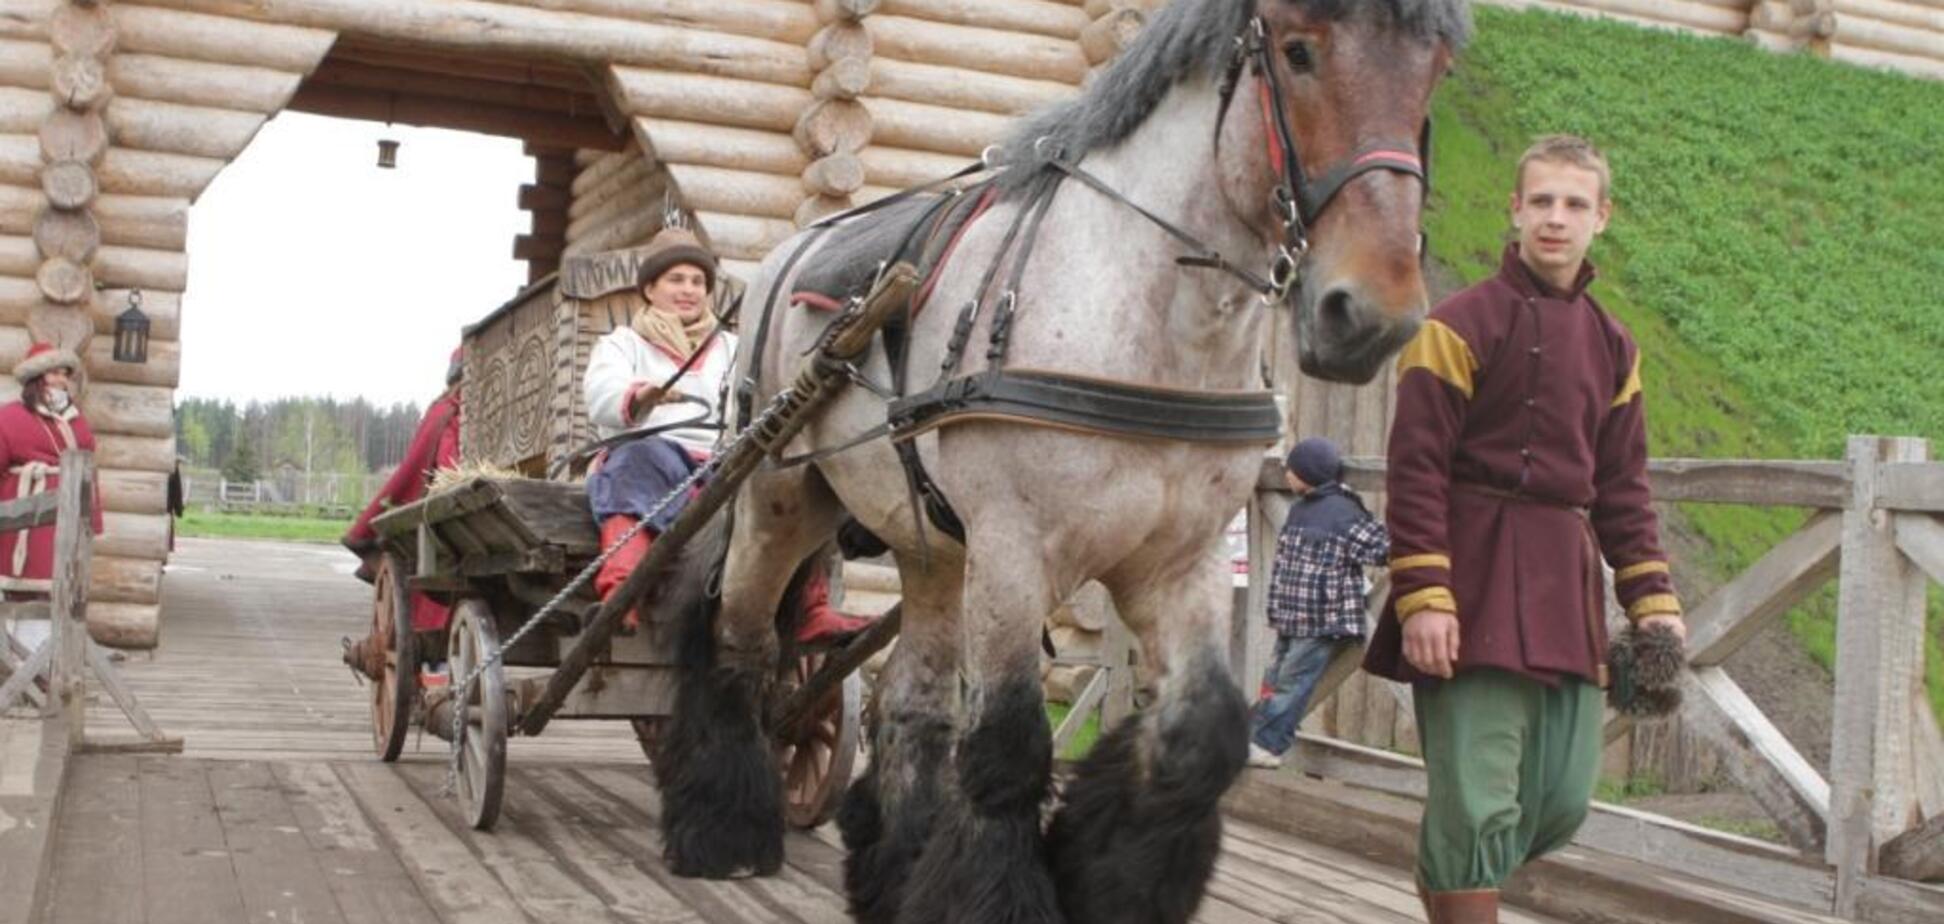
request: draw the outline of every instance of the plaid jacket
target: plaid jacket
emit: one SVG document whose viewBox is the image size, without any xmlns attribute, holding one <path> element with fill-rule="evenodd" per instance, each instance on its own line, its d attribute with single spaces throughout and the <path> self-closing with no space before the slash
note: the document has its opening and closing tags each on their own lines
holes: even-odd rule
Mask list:
<svg viewBox="0 0 1944 924">
<path fill-rule="evenodd" d="M 1364 508 L 1360 499 L 1346 487 L 1336 484 L 1316 488 L 1299 500 L 1291 510 L 1278 539 L 1268 596 L 1268 620 L 1278 634 L 1303 637 L 1364 636 L 1366 600 L 1364 566 L 1386 563 L 1390 545 L 1387 529 Z"/>
</svg>

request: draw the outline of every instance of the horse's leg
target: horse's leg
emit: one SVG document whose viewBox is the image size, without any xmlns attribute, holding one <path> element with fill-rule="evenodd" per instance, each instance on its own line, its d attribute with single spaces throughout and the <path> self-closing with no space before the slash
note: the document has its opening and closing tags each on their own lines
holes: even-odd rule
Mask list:
<svg viewBox="0 0 1944 924">
<path fill-rule="evenodd" d="M 655 767 L 662 798 L 662 828 L 665 861 L 676 875 L 723 879 L 746 871 L 766 876 L 782 866 L 784 829 L 780 774 L 760 717 L 777 665 L 776 611 L 799 564 L 836 531 L 842 511 L 819 476 L 799 470 L 753 476 L 736 499 L 732 537 L 724 566 L 720 607 L 712 613 L 706 605 L 684 619 L 675 708 Z"/>
<path fill-rule="evenodd" d="M 1142 556 L 1103 577 L 1125 622 L 1139 635 L 1148 664 L 1158 666 L 1155 703 L 1103 735 L 1079 769 L 1047 834 L 1062 907 L 1070 924 L 1182 924 L 1192 918 L 1215 862 L 1222 830 L 1218 802 L 1246 760 L 1247 710 L 1219 648 L 1231 591 L 1229 565 L 1211 549 L 1170 560 L 1165 556 Z"/>
<path fill-rule="evenodd" d="M 947 770 L 958 689 L 957 676 L 959 660 L 958 619 L 963 580 L 963 563 L 934 561 L 929 569 L 899 556 L 903 614 L 898 644 L 876 682 L 871 717 L 871 763 L 868 772 L 850 787 L 837 819 L 846 847 L 845 883 L 853 916 L 864 924 L 888 924 L 896 920 L 912 870 L 931 834 L 940 806 L 952 792 Z"/>
<path fill-rule="evenodd" d="M 906 888 L 900 921 L 915 924 L 1049 924 L 1061 921 L 1040 828 L 1041 808 L 1049 789 L 1052 743 L 1040 686 L 1040 630 L 1054 598 L 1036 530 L 1023 518 L 1009 524 L 1001 511 L 989 510 L 971 525 L 962 607 L 965 707 L 950 770 L 958 791 L 942 803 L 928 842 Z"/>
</svg>

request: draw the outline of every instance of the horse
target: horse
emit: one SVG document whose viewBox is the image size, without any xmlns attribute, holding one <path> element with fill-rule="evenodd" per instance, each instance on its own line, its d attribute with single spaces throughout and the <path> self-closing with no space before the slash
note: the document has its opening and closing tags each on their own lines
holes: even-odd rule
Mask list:
<svg viewBox="0 0 1944 924">
<path fill-rule="evenodd" d="M 1223 529 L 1252 493 L 1276 420 L 1262 433 L 1260 352 L 1270 311 L 1289 310 L 1301 370 L 1328 381 L 1367 382 L 1418 328 L 1429 300 L 1420 267 L 1429 99 L 1471 28 L 1464 0 L 1175 0 L 1081 95 L 1029 117 L 989 158 L 1002 164 L 929 284 L 928 307 L 906 320 L 898 365 L 882 347 L 857 364 L 857 378 L 876 383 L 1033 369 L 1055 384 L 1174 409 L 1159 423 L 1126 414 L 1116 427 L 960 406 L 877 440 L 889 414 L 882 388 L 848 387 L 787 448 L 817 455 L 808 465 L 765 467 L 739 490 L 697 661 L 684 671 L 661 757 L 664 856 L 677 874 L 713 877 L 774 872 L 782 862 L 781 796 L 761 710 L 780 653 L 776 614 L 798 569 L 852 517 L 890 547 L 903 585 L 902 635 L 877 681 L 869 718 L 870 769 L 847 790 L 838 814 L 850 911 L 862 922 L 1187 922 L 1198 905 L 1219 848 L 1221 796 L 1245 765 L 1247 706 L 1225 660 L 1231 589 Z M 1140 647 L 1142 709 L 1104 734 L 1069 782 L 1050 821 L 1052 743 L 1039 682 L 1043 619 L 1088 580 L 1101 582 Z M 877 258 L 883 240 L 940 197 L 916 197 L 800 232 L 764 258 L 743 311 L 746 339 L 736 373 L 756 407 L 787 385 L 831 317 L 784 303 L 808 268 Z M 1178 436 L 1238 414 L 1256 423 L 1205 439 Z"/>
</svg>

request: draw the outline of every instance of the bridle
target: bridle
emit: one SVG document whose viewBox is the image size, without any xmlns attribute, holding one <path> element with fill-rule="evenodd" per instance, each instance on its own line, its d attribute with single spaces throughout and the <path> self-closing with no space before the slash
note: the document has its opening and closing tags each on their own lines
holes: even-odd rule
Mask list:
<svg viewBox="0 0 1944 924">
<path fill-rule="evenodd" d="M 1216 125 L 1218 151 L 1220 130 L 1234 96 L 1245 65 L 1258 77 L 1259 99 L 1265 123 L 1270 159 L 1279 179 L 1272 191 L 1273 206 L 1284 233 L 1269 279 L 1279 303 L 1298 282 L 1300 262 L 1310 247 L 1309 230 L 1348 183 L 1368 172 L 1383 170 L 1414 176 L 1424 185 L 1427 199 L 1430 191 L 1429 158 L 1432 122 L 1426 117 L 1415 148 L 1391 141 L 1363 147 L 1346 160 L 1328 168 L 1313 180 L 1305 169 L 1282 93 L 1282 82 L 1273 64 L 1266 17 L 1257 13 L 1234 39 L 1234 49 L 1222 82 Z M 1419 254 L 1425 253 L 1424 233 L 1420 231 Z"/>
</svg>

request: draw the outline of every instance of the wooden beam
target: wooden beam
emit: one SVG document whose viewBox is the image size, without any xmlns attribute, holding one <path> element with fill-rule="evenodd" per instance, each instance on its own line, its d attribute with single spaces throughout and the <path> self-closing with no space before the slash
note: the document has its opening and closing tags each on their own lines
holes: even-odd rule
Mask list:
<svg viewBox="0 0 1944 924">
<path fill-rule="evenodd" d="M 566 191 L 553 187 L 534 185 L 520 186 L 517 202 L 519 209 L 533 212 L 558 211 L 568 207 L 568 195 Z"/>
<path fill-rule="evenodd" d="M 1649 472 L 1656 502 L 1690 502 L 1826 508 L 1843 508 L 1850 502 L 1845 463 L 1829 461 L 1660 459 L 1649 461 Z M 1345 459 L 1346 483 L 1363 492 L 1383 491 L 1386 462 L 1382 457 L 1358 456 Z M 1267 456 L 1258 484 L 1260 490 L 1287 491 L 1281 475 L 1281 459 Z"/>
<path fill-rule="evenodd" d="M 600 110 L 591 85 L 584 84 L 574 91 L 532 83 L 512 83 L 477 77 L 449 75 L 341 59 L 334 55 L 323 61 L 304 86 L 318 85 L 340 86 L 536 110 L 574 117 L 600 117 Z M 545 139 L 535 139 L 554 147 L 573 147 Z"/>
<path fill-rule="evenodd" d="M 1896 517 L 1896 540 L 1898 548 L 1937 583 L 1944 584 L 1944 526 L 1935 517 L 1919 514 L 1904 513 Z"/>
<path fill-rule="evenodd" d="M 512 253 L 513 259 L 525 261 L 548 260 L 558 261 L 564 250 L 566 241 L 558 237 L 531 235 L 519 235 L 514 238 Z"/>
<path fill-rule="evenodd" d="M 1926 823 L 1899 836 L 1884 846 L 1881 857 L 1881 871 L 1886 875 L 1916 881 L 1931 881 L 1944 882 L 1944 815 L 1938 815 Z"/>
<path fill-rule="evenodd" d="M 1913 775 L 1913 724 L 1908 699 L 1921 692 L 1926 583 L 1907 566 L 1896 544 L 1895 519 L 1878 510 L 1884 464 L 1923 462 L 1928 455 L 1928 443 L 1916 438 L 1851 437 L 1847 453 L 1854 494 L 1845 513 L 1837 627 L 1836 698 L 1830 763 L 1832 790 L 1828 860 L 1837 870 L 1837 916 L 1854 916 L 1859 898 L 1857 884 L 1875 870 L 1876 848 L 1907 830 L 1912 822 L 1917 788 Z"/>
<path fill-rule="evenodd" d="M 1887 463 L 1882 470 L 1878 496 L 1880 506 L 1901 511 L 1919 511 L 1944 514 L 1944 463 L 1929 462 Z"/>
<path fill-rule="evenodd" d="M 592 94 L 596 85 L 575 68 L 479 56 L 455 56 L 417 49 L 383 44 L 347 36 L 340 39 L 331 49 L 327 62 L 352 62 L 377 67 L 450 77 L 547 88 L 567 92 Z"/>
<path fill-rule="evenodd" d="M 627 139 L 612 132 L 601 118 L 564 116 L 522 108 L 460 102 L 449 99 L 340 86 L 306 84 L 293 96 L 288 109 L 349 118 L 453 129 L 572 145 L 582 148 L 619 151 Z"/>
<path fill-rule="evenodd" d="M 1689 663 L 1699 666 L 1718 666 L 1755 635 L 1836 574 L 1843 519 L 1837 512 L 1818 512 L 1805 525 L 1716 592 L 1689 614 Z"/>
<path fill-rule="evenodd" d="M 1821 845 L 1826 837 L 1831 787 L 1720 667 L 1703 667 L 1690 671 L 1683 680 L 1684 695 L 1681 715 L 1683 726 L 1713 744 L 1721 753 L 1723 768 L 1770 816 L 1789 840 L 1805 850 Z"/>
</svg>

